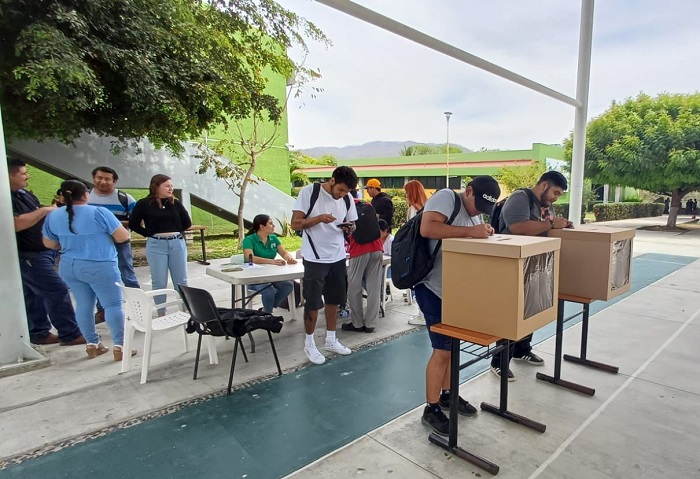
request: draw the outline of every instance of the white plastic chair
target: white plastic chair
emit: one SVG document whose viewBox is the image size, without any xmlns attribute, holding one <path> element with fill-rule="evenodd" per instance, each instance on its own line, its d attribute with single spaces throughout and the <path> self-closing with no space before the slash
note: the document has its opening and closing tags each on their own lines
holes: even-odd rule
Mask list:
<svg viewBox="0 0 700 479">
<path fill-rule="evenodd" d="M 184 352 L 188 352 L 188 336 L 185 328 L 191 316 L 182 310 L 183 304 L 176 290 L 168 289 L 161 289 L 147 292 L 137 288 L 126 287 L 117 283 L 122 289 L 124 299 L 126 303 L 124 334 L 123 357 L 121 367 L 121 373 L 130 371 L 131 347 L 133 340 L 134 331 L 139 331 L 145 333 L 143 359 L 140 384 L 146 384 L 152 346 L 153 334 L 181 327 L 182 331 L 184 344 Z M 154 295 L 174 295 L 178 298 L 158 305 L 158 308 L 165 308 L 169 306 L 181 306 L 179 311 L 156 318 L 156 306 L 153 299 Z"/>
</svg>

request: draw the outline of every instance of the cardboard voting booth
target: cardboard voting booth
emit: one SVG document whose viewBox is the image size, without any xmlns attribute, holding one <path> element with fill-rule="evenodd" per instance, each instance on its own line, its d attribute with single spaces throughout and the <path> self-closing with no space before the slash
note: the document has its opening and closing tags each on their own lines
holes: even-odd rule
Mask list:
<svg viewBox="0 0 700 479">
<path fill-rule="evenodd" d="M 549 237 L 561 239 L 561 254 L 559 288 L 560 293 L 586 298 L 606 301 L 628 291 L 630 287 L 632 250 L 635 229 L 624 229 L 592 224 L 579 226 L 575 229 L 554 229 L 549 231 Z"/>
<path fill-rule="evenodd" d="M 443 275 L 442 320 L 444 324 L 498 336 L 512 340 L 517 340 L 556 319 L 559 276 L 559 256 L 560 240 L 556 238 L 532 237 L 508 235 L 495 235 L 487 239 L 446 239 L 442 241 Z"/>
</svg>

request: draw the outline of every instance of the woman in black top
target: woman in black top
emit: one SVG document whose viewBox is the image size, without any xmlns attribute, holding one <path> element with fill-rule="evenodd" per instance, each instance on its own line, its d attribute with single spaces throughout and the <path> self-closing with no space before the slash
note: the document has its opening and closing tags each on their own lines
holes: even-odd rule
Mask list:
<svg viewBox="0 0 700 479">
<path fill-rule="evenodd" d="M 192 224 L 190 217 L 182 203 L 173 196 L 173 185 L 170 177 L 159 173 L 151 178 L 148 197 L 137 201 L 129 220 L 130 229 L 143 236 L 147 237 L 146 256 L 150 267 L 153 290 L 166 288 L 167 284 L 168 271 L 176 290 L 179 284 L 187 284 L 187 249 L 183 234 Z M 164 302 L 166 296 L 155 296 L 156 304 Z"/>
</svg>

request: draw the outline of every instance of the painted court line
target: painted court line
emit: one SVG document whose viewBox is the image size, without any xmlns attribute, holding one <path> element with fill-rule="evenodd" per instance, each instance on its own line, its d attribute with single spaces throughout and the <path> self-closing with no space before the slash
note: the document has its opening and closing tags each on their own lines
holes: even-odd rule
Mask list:
<svg viewBox="0 0 700 479">
<path fill-rule="evenodd" d="M 700 315 L 700 308 L 695 313 L 682 324 L 632 375 L 579 426 L 559 447 L 550 457 L 546 460 L 530 475 L 528 479 L 534 479 L 540 476 L 552 462 L 554 462 L 569 445 L 598 417 L 617 396 L 627 388 L 629 384 L 641 374 L 648 366 L 652 362 L 663 352 L 698 315 Z"/>
</svg>

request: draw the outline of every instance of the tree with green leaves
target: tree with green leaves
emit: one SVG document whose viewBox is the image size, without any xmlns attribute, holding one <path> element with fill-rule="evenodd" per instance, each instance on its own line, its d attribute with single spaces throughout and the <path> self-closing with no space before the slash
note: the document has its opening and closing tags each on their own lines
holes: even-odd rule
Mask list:
<svg viewBox="0 0 700 479">
<path fill-rule="evenodd" d="M 410 156 L 429 155 L 446 154 L 447 150 L 447 146 L 433 146 L 420 144 L 418 145 L 405 146 L 400 152 L 400 156 Z M 449 150 L 450 153 L 462 153 L 462 149 L 453 145 L 450 145 Z"/>
<path fill-rule="evenodd" d="M 666 227 L 675 227 L 682 198 L 689 193 L 700 189 L 700 94 L 669 94 L 665 93 L 653 98 L 645 94 L 640 94 L 635 98 L 630 98 L 621 103 L 614 102 L 608 110 L 587 124 L 585 173 L 587 177 L 598 183 L 627 186 L 650 191 L 671 197 L 671 207 Z M 565 153 L 567 160 L 571 160 L 573 139 L 571 135 L 565 142 Z"/>
<path fill-rule="evenodd" d="M 542 162 L 525 166 L 509 166 L 499 169 L 495 176 L 499 183 L 508 191 L 512 192 L 520 188 L 529 188 L 535 185 L 541 176 L 545 171 L 545 166 Z"/>
<path fill-rule="evenodd" d="M 176 154 L 183 151 L 181 142 L 202 136 L 203 132 L 262 111 L 273 122 L 279 120 L 282 108 L 276 98 L 265 91 L 266 74 L 289 76 L 310 73 L 287 58 L 286 49 L 296 45 L 306 50 L 305 38 L 327 42 L 325 36 L 312 24 L 271 0 L 0 0 L 0 95 L 6 136 L 10 139 L 57 139 L 68 143 L 84 131 L 120 139 L 116 147 L 146 137 L 157 146 L 164 146 Z"/>
</svg>

